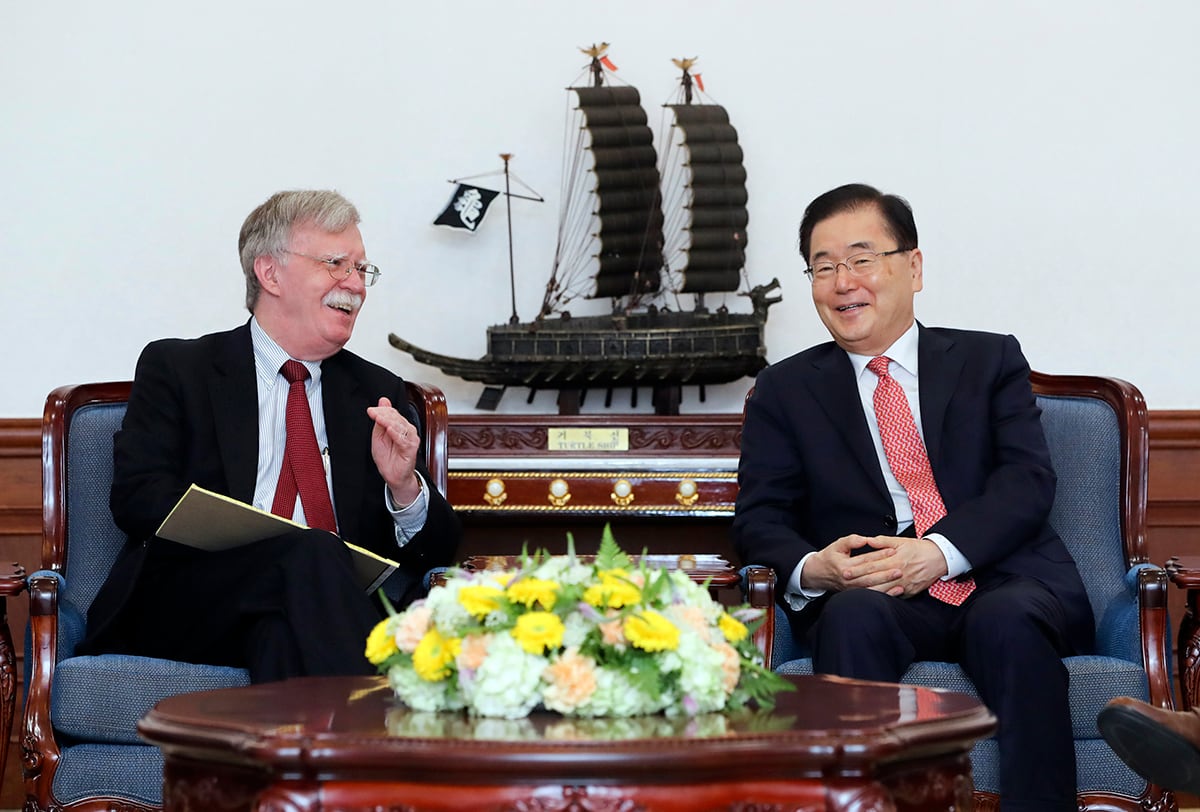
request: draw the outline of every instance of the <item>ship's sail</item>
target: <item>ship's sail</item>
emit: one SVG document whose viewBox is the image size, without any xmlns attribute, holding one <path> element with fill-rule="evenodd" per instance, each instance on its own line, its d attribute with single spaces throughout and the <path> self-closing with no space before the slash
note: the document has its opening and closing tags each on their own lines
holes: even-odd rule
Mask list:
<svg viewBox="0 0 1200 812">
<path fill-rule="evenodd" d="M 731 124 L 724 108 L 715 104 L 670 104 L 665 107 L 674 120 L 663 151 L 663 209 L 671 213 L 664 226 L 666 241 L 664 251 L 673 290 L 694 293 L 737 290 L 745 262 L 747 211 L 746 172 L 736 130 Z"/>
<path fill-rule="evenodd" d="M 656 149 L 638 91 L 630 86 L 571 87 L 579 106 L 570 112 L 564 161 L 563 205 L 554 270 L 543 302 L 541 316 L 558 311 L 573 298 L 622 297 L 656 291 L 661 284 L 663 228 Z"/>
</svg>

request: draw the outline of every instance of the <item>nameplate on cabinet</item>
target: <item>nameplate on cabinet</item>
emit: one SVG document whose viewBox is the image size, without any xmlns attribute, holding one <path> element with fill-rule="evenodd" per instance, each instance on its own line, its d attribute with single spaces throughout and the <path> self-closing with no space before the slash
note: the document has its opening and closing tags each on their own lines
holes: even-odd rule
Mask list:
<svg viewBox="0 0 1200 812">
<path fill-rule="evenodd" d="M 558 427 L 547 429 L 547 451 L 586 452 L 623 452 L 629 450 L 629 428 L 595 427 Z"/>
</svg>

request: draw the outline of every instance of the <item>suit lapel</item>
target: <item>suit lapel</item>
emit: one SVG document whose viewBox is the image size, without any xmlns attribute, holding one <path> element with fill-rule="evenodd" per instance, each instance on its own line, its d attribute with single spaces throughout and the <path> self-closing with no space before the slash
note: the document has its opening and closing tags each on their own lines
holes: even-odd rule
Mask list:
<svg viewBox="0 0 1200 812">
<path fill-rule="evenodd" d="M 955 351 L 955 341 L 941 334 L 932 332 L 919 324 L 918 354 L 921 419 L 924 438 L 931 465 L 936 473 L 943 448 L 944 426 L 948 405 L 956 390 L 962 371 L 964 360 L 961 353 Z"/>
<path fill-rule="evenodd" d="M 366 484 L 363 454 L 370 454 L 370 439 L 373 423 L 366 414 L 367 407 L 374 404 L 368 401 L 357 380 L 348 370 L 342 359 L 343 351 L 322 362 L 322 399 L 329 445 L 335 508 L 341 537 L 351 539 L 360 538 L 361 510 Z"/>
<path fill-rule="evenodd" d="M 890 497 L 879 466 L 879 462 L 863 410 L 852 365 L 844 350 L 831 343 L 826 351 L 812 361 L 815 373 L 808 381 L 811 394 L 825 413 L 833 427 L 841 436 L 851 451 L 853 457 L 876 488 L 880 495 L 890 502 Z"/>
<path fill-rule="evenodd" d="M 258 448 L 258 405 L 256 375 L 249 323 L 229 333 L 226 340 L 213 359 L 208 390 L 210 394 L 219 452 L 230 494 L 233 498 L 249 503 L 253 500 L 257 470 Z"/>
</svg>

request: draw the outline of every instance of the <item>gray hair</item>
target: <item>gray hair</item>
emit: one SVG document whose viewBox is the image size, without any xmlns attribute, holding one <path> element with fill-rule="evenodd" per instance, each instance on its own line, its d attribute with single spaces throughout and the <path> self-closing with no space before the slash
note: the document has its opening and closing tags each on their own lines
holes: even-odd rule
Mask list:
<svg viewBox="0 0 1200 812">
<path fill-rule="evenodd" d="M 255 258 L 262 256 L 271 256 L 281 263 L 286 263 L 285 254 L 290 244 L 293 228 L 310 224 L 330 233 L 338 233 L 360 222 L 360 216 L 355 206 L 335 190 L 293 190 L 276 193 L 248 215 L 241 229 L 238 246 L 241 264 L 246 278 L 246 307 L 253 314 L 261 289 L 254 268 Z"/>
</svg>

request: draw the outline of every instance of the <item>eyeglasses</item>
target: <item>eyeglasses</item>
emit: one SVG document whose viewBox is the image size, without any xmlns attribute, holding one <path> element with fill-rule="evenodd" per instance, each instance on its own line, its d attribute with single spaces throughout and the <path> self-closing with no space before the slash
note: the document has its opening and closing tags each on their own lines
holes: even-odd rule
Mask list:
<svg viewBox="0 0 1200 812">
<path fill-rule="evenodd" d="M 836 276 L 838 267 L 845 266 L 852 277 L 862 277 L 870 275 L 880 268 L 880 258 L 908 251 L 915 249 L 895 249 L 890 251 L 880 252 L 863 252 L 848 257 L 842 262 L 824 261 L 805 269 L 805 273 L 813 283 L 832 281 Z"/>
<path fill-rule="evenodd" d="M 285 249 L 285 253 L 307 258 L 323 264 L 331 278 L 340 281 L 348 278 L 353 272 L 357 271 L 361 277 L 365 287 L 373 286 L 376 282 L 381 273 L 377 266 L 366 262 L 352 263 L 346 258 L 321 257 Z"/>
</svg>

